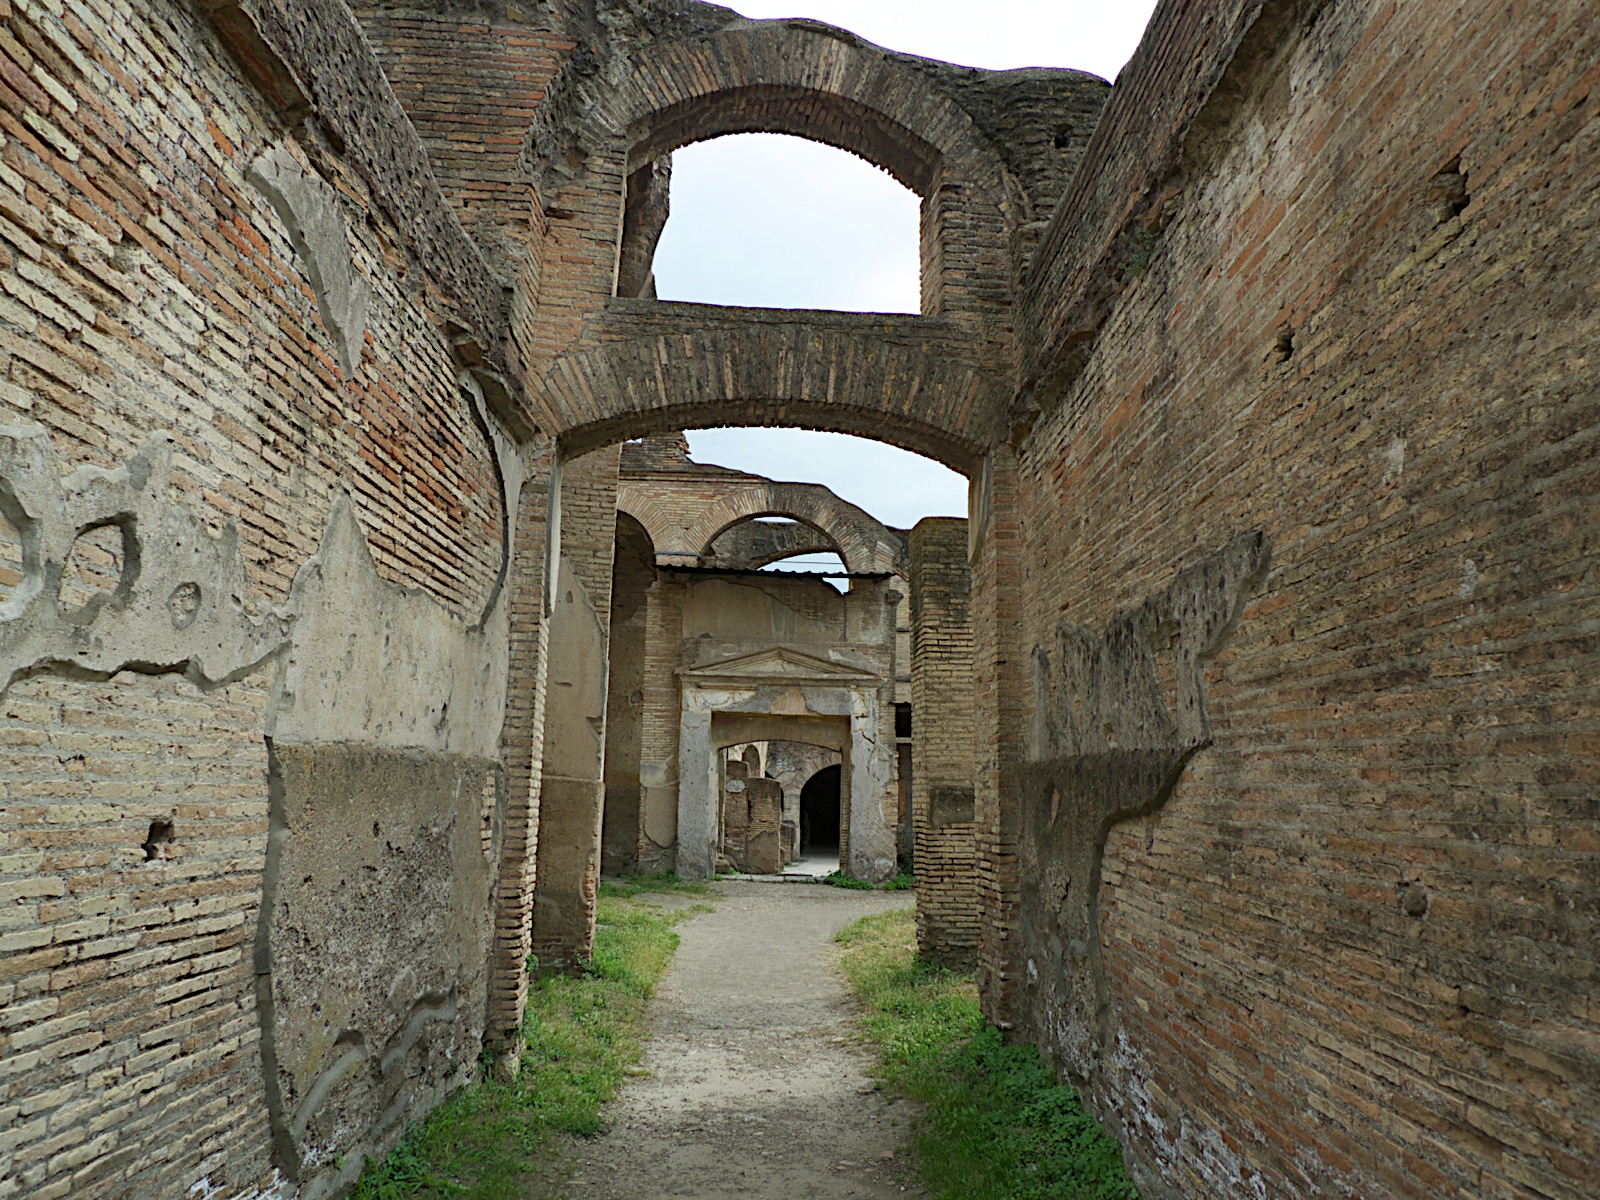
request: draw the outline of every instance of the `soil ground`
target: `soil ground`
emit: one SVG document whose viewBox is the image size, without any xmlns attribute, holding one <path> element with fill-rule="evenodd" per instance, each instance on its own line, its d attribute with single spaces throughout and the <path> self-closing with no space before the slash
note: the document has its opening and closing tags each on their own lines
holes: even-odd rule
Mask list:
<svg viewBox="0 0 1600 1200">
<path fill-rule="evenodd" d="M 838 970 L 834 933 L 861 915 L 910 906 L 910 894 L 845 890 L 815 885 L 727 882 L 715 885 L 716 909 L 680 924 L 681 946 L 651 1005 L 643 1070 L 605 1110 L 606 1134 L 574 1143 L 550 1178 L 546 1195 L 618 1200 L 734 1200 L 903 1200 L 925 1197 L 911 1175 L 904 1149 L 914 1108 L 874 1090 L 871 1053 L 859 1044 L 853 1004 Z M 686 898 L 642 895 L 635 899 L 683 907 Z"/>
</svg>

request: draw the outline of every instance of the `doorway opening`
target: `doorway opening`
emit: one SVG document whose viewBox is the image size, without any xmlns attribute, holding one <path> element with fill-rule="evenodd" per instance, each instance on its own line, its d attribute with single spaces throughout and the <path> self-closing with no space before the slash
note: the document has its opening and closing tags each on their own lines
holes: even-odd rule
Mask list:
<svg viewBox="0 0 1600 1200">
<path fill-rule="evenodd" d="M 800 805 L 801 858 L 831 857 L 837 863 L 841 845 L 841 766 L 835 765 L 818 770 L 802 788 Z"/>
</svg>

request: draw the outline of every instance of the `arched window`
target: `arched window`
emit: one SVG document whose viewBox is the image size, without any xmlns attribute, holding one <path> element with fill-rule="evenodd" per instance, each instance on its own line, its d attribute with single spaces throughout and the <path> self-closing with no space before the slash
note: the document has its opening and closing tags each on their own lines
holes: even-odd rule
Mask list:
<svg viewBox="0 0 1600 1200">
<path fill-rule="evenodd" d="M 785 134 L 736 134 L 686 146 L 672 154 L 670 212 L 654 255 L 655 293 L 658 299 L 740 306 L 916 313 L 920 310 L 919 197 L 881 170 L 845 151 Z"/>
</svg>

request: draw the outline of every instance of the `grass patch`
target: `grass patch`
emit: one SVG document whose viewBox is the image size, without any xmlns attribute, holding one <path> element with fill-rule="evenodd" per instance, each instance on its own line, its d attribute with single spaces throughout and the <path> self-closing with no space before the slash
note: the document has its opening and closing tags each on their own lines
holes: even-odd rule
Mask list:
<svg viewBox="0 0 1600 1200">
<path fill-rule="evenodd" d="M 865 1028 L 880 1050 L 883 1077 L 890 1086 L 925 1107 L 913 1142 L 925 1184 L 935 1200 L 1137 1200 L 1137 1192 L 1125 1174 L 1120 1147 L 1097 1127 L 1072 1088 L 1060 1084 L 1033 1046 L 1005 1046 L 999 1033 L 981 1020 L 974 978 L 916 962 L 914 914 L 906 910 L 860 918 L 837 936 L 845 949 L 842 968 L 866 1009 Z"/>
<path fill-rule="evenodd" d="M 620 899 L 630 899 L 642 893 L 663 893 L 704 897 L 712 894 L 705 883 L 684 881 L 671 872 L 631 874 L 605 878 L 600 881 L 599 896 Z"/>
<path fill-rule="evenodd" d="M 382 1164 L 369 1163 L 353 1194 L 355 1200 L 432 1200 L 449 1197 L 471 1200 L 521 1200 L 528 1168 L 556 1134 L 590 1135 L 601 1131 L 600 1107 L 616 1093 L 628 1069 L 639 1061 L 643 1009 L 679 943 L 671 927 L 682 915 L 661 913 L 601 891 L 593 958 L 582 977 L 552 976 L 532 980 L 523 1025 L 525 1044 L 519 1078 L 507 1085 L 485 1075 L 455 1093 L 407 1135 Z M 636 890 L 665 890 L 654 880 Z"/>
<path fill-rule="evenodd" d="M 889 891 L 912 890 L 915 886 L 914 876 L 911 872 L 901 871 L 897 875 L 881 884 L 875 884 L 850 877 L 841 870 L 836 870 L 821 878 L 821 882 L 835 887 L 854 890 L 880 890 Z"/>
</svg>

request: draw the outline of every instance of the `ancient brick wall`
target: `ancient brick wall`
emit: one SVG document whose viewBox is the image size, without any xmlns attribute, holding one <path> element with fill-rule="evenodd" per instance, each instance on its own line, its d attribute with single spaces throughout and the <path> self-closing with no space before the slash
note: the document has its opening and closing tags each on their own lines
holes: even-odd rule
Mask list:
<svg viewBox="0 0 1600 1200">
<path fill-rule="evenodd" d="M 13 687 L 0 707 L 0 759 L 3 763 L 6 921 L 0 937 L 0 999 L 8 1029 L 0 1051 L 7 1073 L 6 1104 L 12 1113 L 0 1174 L 18 1194 L 165 1194 L 202 1178 L 244 1191 L 271 1178 L 270 1137 L 249 946 L 255 935 L 267 818 L 267 751 L 260 734 L 270 696 L 259 679 L 246 680 L 209 696 L 182 678 L 123 676 L 101 685 L 41 677 Z"/>
<path fill-rule="evenodd" d="M 910 533 L 909 603 L 911 611 L 912 801 L 917 887 L 918 950 L 921 956 L 935 962 L 969 966 L 975 959 L 980 923 L 976 889 L 974 753 L 974 682 L 967 521 L 953 518 L 925 518 Z"/>
<path fill-rule="evenodd" d="M 1580 1196 L 1600 1187 L 1594 1054 L 1595 739 L 1593 534 L 1599 490 L 1594 383 L 1580 367 L 1596 337 L 1597 32 L 1590 5 L 1347 3 L 1163 6 L 1111 104 L 1029 302 L 1028 344 L 1078 356 L 1025 362 L 1043 413 L 1019 457 L 1027 641 L 1038 675 L 1023 808 L 1021 1021 L 1072 1070 L 1129 1148 L 1145 1195 Z M 1110 825 L 1100 863 L 1094 819 Z"/>
<path fill-rule="evenodd" d="M 647 533 L 633 518 L 619 511 L 616 516 L 616 547 L 613 562 L 605 752 L 605 791 L 602 838 L 602 871 L 611 874 L 632 870 L 637 864 L 641 826 L 640 744 L 642 731 L 645 653 L 648 625 L 647 594 L 656 577 L 653 548 Z"/>
<path fill-rule="evenodd" d="M 545 714 L 532 949 L 542 965 L 565 969 L 588 958 L 593 939 L 603 823 L 609 632 L 616 519 L 615 498 L 619 447 L 609 447 L 560 465 L 558 515 L 560 554 L 550 612 L 549 645 L 546 672 L 547 709 Z"/>
<path fill-rule="evenodd" d="M 674 869 L 677 829 L 677 796 L 681 687 L 676 672 L 680 662 L 685 586 L 681 578 L 661 571 L 647 594 L 645 646 L 641 688 L 642 705 L 640 747 L 641 813 L 638 861 L 642 870 Z"/>
<path fill-rule="evenodd" d="M 351 6 L 373 46 L 396 96 L 421 137 L 438 184 L 498 276 L 510 287 L 535 244 L 526 172 L 519 163 L 526 134 L 549 83 L 575 43 L 546 20 L 461 7 L 463 11 L 431 11 L 423 5 L 400 8 L 358 2 Z"/>
<path fill-rule="evenodd" d="M 0 1189 L 38 1196 L 242 1195 L 282 1185 L 337 1186 L 474 1066 L 487 1004 L 492 881 L 501 844 L 497 747 L 507 660 L 505 489 L 517 489 L 526 466 L 461 382 L 442 314 L 459 312 L 434 266 L 407 260 L 419 241 L 388 214 L 431 211 L 420 192 L 388 206 L 373 193 L 370 147 L 282 124 L 277 105 L 192 5 L 1 4 L 0 326 L 7 524 L 28 536 L 0 622 L 0 784 L 8 907 L 0 952 L 4 1108 L 17 1115 L 0 1150 Z"/>
</svg>

